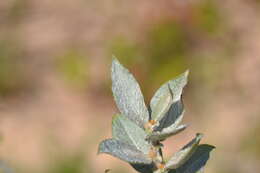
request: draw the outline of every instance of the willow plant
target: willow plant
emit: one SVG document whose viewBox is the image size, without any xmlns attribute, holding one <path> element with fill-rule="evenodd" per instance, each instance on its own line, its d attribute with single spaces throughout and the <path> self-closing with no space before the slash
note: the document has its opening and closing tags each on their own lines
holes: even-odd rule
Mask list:
<svg viewBox="0 0 260 173">
<path fill-rule="evenodd" d="M 203 135 L 198 132 L 194 138 L 171 157 L 168 159 L 164 159 L 162 149 L 163 145 L 162 142 L 171 136 L 175 135 L 183 131 L 188 126 L 185 124 L 181 124 L 184 114 L 184 107 L 182 97 L 183 89 L 187 83 L 188 73 L 188 70 L 176 78 L 165 83 L 157 90 L 152 98 L 147 109 L 140 87 L 133 75 L 114 58 L 112 62 L 111 72 L 112 82 L 112 90 L 114 98 L 120 113 L 114 116 L 112 122 L 112 138 L 104 140 L 99 144 L 98 153 L 107 153 L 129 163 L 134 169 L 141 173 L 201 173 L 208 159 L 210 152 L 216 147 L 206 144 L 199 144 Z"/>
</svg>

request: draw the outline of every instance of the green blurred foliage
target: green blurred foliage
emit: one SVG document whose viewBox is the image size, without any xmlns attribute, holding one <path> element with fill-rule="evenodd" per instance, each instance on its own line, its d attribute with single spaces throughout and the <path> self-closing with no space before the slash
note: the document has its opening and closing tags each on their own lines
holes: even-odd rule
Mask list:
<svg viewBox="0 0 260 173">
<path fill-rule="evenodd" d="M 139 68 L 145 61 L 146 60 L 142 53 L 142 49 L 139 44 L 136 40 L 130 40 L 123 36 L 117 36 L 108 43 L 108 50 L 107 57 L 109 57 L 109 63 L 113 62 L 112 61 L 112 57 L 115 56 L 122 64 L 127 65 L 131 72 L 133 70 L 138 70 L 139 76 L 137 76 L 137 80 L 139 79 L 142 74 L 144 74 L 144 72 L 146 68 Z M 103 87 L 104 93 L 111 95 L 111 80 L 106 80 L 108 81 L 104 81 L 104 83 Z"/>
<path fill-rule="evenodd" d="M 235 51 L 234 47 L 235 44 L 227 41 L 226 32 L 224 25 L 225 21 L 221 17 L 219 9 L 214 0 L 203 0 L 192 5 L 192 12 L 190 13 L 192 22 L 188 24 L 182 21 L 171 18 L 163 19 L 155 23 L 147 30 L 142 35 L 144 39 L 140 40 L 132 40 L 122 37 L 111 43 L 112 46 L 109 46 L 109 53 L 117 56 L 122 63 L 129 67 L 131 71 L 136 69 L 137 74 L 137 78 L 141 78 L 142 82 L 142 86 L 144 93 L 150 97 L 158 85 L 174 77 L 188 69 L 192 70 L 192 79 L 200 81 L 199 83 L 204 83 L 211 91 L 218 88 L 218 77 L 225 71 L 220 68 L 226 68 L 232 53 L 230 53 Z M 202 48 L 206 42 L 210 46 Z"/>
<path fill-rule="evenodd" d="M 109 53 L 116 55 L 121 62 L 126 65 L 131 69 L 138 70 L 139 75 L 137 75 L 137 78 L 141 78 L 142 82 L 142 86 L 144 93 L 150 95 L 153 91 L 153 86 L 158 83 L 160 84 L 165 81 L 183 72 L 187 69 L 185 57 L 188 51 L 189 41 L 183 27 L 174 21 L 168 20 L 170 21 L 164 21 L 153 26 L 150 30 L 145 33 L 145 39 L 141 41 L 131 41 L 124 38 L 116 39 L 109 48 Z"/>
<path fill-rule="evenodd" d="M 252 2 L 257 4 L 258 5 L 260 4 L 260 0 L 251 0 Z M 256 6 L 258 7 L 260 6 Z"/>
<path fill-rule="evenodd" d="M 78 50 L 72 49 L 70 49 L 57 58 L 57 68 L 61 75 L 63 79 L 67 82 L 72 86 L 83 89 L 87 87 L 88 77 L 88 62 L 86 57 L 83 53 Z"/>
<path fill-rule="evenodd" d="M 151 84 L 153 85 L 162 83 L 185 71 L 187 68 L 187 56 L 189 52 L 190 47 L 189 46 L 190 43 L 189 36 L 184 27 L 179 23 L 173 20 L 168 21 L 164 21 L 153 26 L 147 33 L 146 40 L 142 43 L 143 47 L 143 52 L 146 58 L 145 65 L 148 65 L 147 75 L 151 76 L 149 82 L 147 79 L 145 82 L 146 89 L 149 89 Z"/>
<path fill-rule="evenodd" d="M 60 153 L 58 157 L 56 156 L 54 160 L 51 159 L 51 163 L 48 165 L 47 166 L 47 170 L 46 168 L 45 173 L 84 173 L 95 172 L 92 168 L 90 163 L 88 159 L 86 157 L 86 153 L 83 151 L 79 152 L 76 152 L 72 154 L 68 154 Z M 117 167 L 110 169 L 109 173 L 119 173 L 123 172 L 127 173 L 129 171 L 127 171 L 120 167 L 122 166 L 117 166 Z"/>
<path fill-rule="evenodd" d="M 195 24 L 195 28 L 196 27 L 201 31 L 207 34 L 217 34 L 220 29 L 221 25 L 223 25 L 223 19 L 221 19 L 219 10 L 216 4 L 213 0 L 203 0 L 202 2 L 197 4 L 194 8 L 195 14 L 194 12 L 193 20 Z"/>
<path fill-rule="evenodd" d="M 86 161 L 84 155 L 79 153 L 80 154 L 75 153 L 70 155 L 67 155 L 63 153 L 64 154 L 59 155 L 59 157 L 57 157 L 50 163 L 50 167 L 47 170 L 48 173 L 79 173 L 88 172 L 92 172 L 88 166 Z"/>
<path fill-rule="evenodd" d="M 119 61 L 125 64 L 127 64 L 130 66 L 134 64 L 135 64 L 136 61 L 142 57 L 141 54 L 139 46 L 133 41 L 127 40 L 126 38 L 122 37 L 118 37 L 114 39 L 110 42 L 110 47 L 108 48 L 112 51 L 109 53 L 111 56 L 111 53 L 119 59 L 121 60 Z"/>
<path fill-rule="evenodd" d="M 258 159 L 260 159 L 260 135 L 259 137 L 260 129 L 260 122 L 258 122 L 258 124 L 250 130 L 246 136 L 244 137 L 243 142 L 241 145 L 241 151 L 243 151 Z"/>
<path fill-rule="evenodd" d="M 8 21 L 6 21 L 10 24 L 15 24 L 13 25 L 17 24 L 26 16 L 28 7 L 29 7 L 29 0 L 14 0 L 10 2 L 12 3 L 11 4 L 7 14 L 7 17 Z"/>
<path fill-rule="evenodd" d="M 29 81 L 31 80 L 31 76 L 27 71 L 23 62 L 23 58 L 24 54 L 22 48 L 16 41 L 10 40 L 0 40 L 0 96 L 8 96 L 18 94 L 23 91 L 30 89 L 31 89 L 32 85 L 33 84 Z"/>
<path fill-rule="evenodd" d="M 185 28 L 179 23 L 173 20 L 168 20 L 170 21 L 164 21 L 153 26 L 150 31 L 148 31 L 147 39 L 146 40 L 144 45 L 145 47 L 146 55 L 150 57 L 155 64 L 153 65 L 160 65 L 163 63 L 161 59 L 162 58 L 166 61 L 171 61 L 174 55 L 175 56 L 182 56 L 186 51 L 188 47 L 188 37 L 186 32 L 185 34 Z"/>
</svg>

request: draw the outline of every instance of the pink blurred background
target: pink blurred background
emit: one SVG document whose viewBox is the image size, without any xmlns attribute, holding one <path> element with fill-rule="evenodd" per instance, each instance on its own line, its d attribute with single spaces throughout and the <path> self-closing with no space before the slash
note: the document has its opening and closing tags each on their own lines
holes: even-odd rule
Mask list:
<svg viewBox="0 0 260 173">
<path fill-rule="evenodd" d="M 79 173 L 88 172 L 98 173 L 110 168 L 112 173 L 135 172 L 128 164 L 107 155 L 96 156 L 98 143 L 103 139 L 111 136 L 111 123 L 112 115 L 118 112 L 111 93 L 110 68 L 112 54 L 116 56 L 135 75 L 141 86 L 147 103 L 157 88 L 164 82 L 176 76 L 185 70 L 190 68 L 189 85 L 185 88 L 184 99 L 186 110 L 184 122 L 190 124 L 189 128 L 181 134 L 173 137 L 165 142 L 165 152 L 169 156 L 193 137 L 195 133 L 200 132 L 206 134 L 201 143 L 208 143 L 216 146 L 205 170 L 208 173 L 254 173 L 260 171 L 260 116 L 260 93 L 260 0 L 229 0 L 225 1 L 209 0 L 164 0 L 160 1 L 156 0 L 114 0 L 110 1 L 102 0 L 46 0 L 42 1 L 32 0 L 1 0 L 0 5 L 0 158 L 17 172 Z"/>
</svg>

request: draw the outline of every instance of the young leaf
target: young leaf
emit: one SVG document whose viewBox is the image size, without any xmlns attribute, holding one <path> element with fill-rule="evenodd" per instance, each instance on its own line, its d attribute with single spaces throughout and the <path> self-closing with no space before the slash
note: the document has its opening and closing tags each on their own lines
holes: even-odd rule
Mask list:
<svg viewBox="0 0 260 173">
<path fill-rule="evenodd" d="M 207 160 L 209 159 L 210 153 L 215 147 L 210 145 L 204 144 L 200 145 L 199 145 L 196 150 L 192 155 L 183 165 L 176 169 L 170 170 L 169 173 L 202 173 L 205 165 L 206 165 Z"/>
<path fill-rule="evenodd" d="M 175 127 L 171 126 L 162 130 L 161 132 L 157 131 L 158 132 L 153 132 L 153 133 L 147 136 L 146 140 L 154 142 L 157 141 L 162 141 L 169 137 L 177 134 L 182 131 L 186 129 L 187 125 L 181 125 L 177 127 Z"/>
<path fill-rule="evenodd" d="M 150 159 L 144 155 L 141 151 L 138 150 L 133 146 L 118 140 L 114 139 L 107 139 L 103 141 L 102 141 L 99 146 L 98 153 L 106 153 L 116 157 L 124 161 L 135 164 L 135 163 L 146 164 L 150 164 L 152 163 L 151 159 Z"/>
<path fill-rule="evenodd" d="M 111 71 L 112 83 L 112 90 L 114 97 L 115 101 L 120 112 L 125 116 L 137 124 L 138 126 L 143 128 L 143 125 L 148 122 L 149 116 L 144 100 L 141 90 L 137 82 L 131 73 L 119 63 L 117 59 L 113 59 Z"/>
<path fill-rule="evenodd" d="M 157 122 L 161 120 L 163 116 L 167 113 L 172 104 L 172 98 L 173 100 L 172 96 L 173 97 L 170 87 L 168 85 L 168 90 L 166 90 L 163 94 L 158 100 L 157 104 L 155 105 L 151 114 L 152 119 L 156 121 Z"/>
<path fill-rule="evenodd" d="M 174 154 L 172 158 L 166 163 L 166 169 L 175 169 L 179 167 L 189 159 L 192 155 L 199 143 L 202 137 L 202 134 L 197 134 L 195 138 L 181 149 L 181 150 Z"/>
<path fill-rule="evenodd" d="M 172 126 L 176 128 L 178 127 L 178 126 L 181 122 L 183 118 L 184 114 L 184 107 L 182 101 L 183 100 L 180 100 L 172 104 L 169 110 L 163 118 L 159 121 L 159 125 L 154 128 L 154 131 L 161 131 L 165 128 L 170 128 Z"/>
<path fill-rule="evenodd" d="M 146 154 L 148 153 L 151 146 L 149 145 L 147 141 L 145 141 L 146 134 L 144 130 L 131 121 L 129 120 L 125 117 L 120 115 L 117 115 L 113 117 L 112 126 L 112 130 L 113 138 L 117 139 L 123 142 L 130 144 L 134 146 L 139 150 Z"/>
<path fill-rule="evenodd" d="M 158 103 L 160 99 L 164 94 L 168 92 L 168 85 L 169 85 L 171 90 L 173 94 L 173 102 L 180 100 L 183 88 L 187 84 L 188 70 L 176 78 L 167 82 L 160 87 L 156 92 L 152 98 L 150 104 L 152 112 L 153 111 L 155 107 Z"/>
</svg>

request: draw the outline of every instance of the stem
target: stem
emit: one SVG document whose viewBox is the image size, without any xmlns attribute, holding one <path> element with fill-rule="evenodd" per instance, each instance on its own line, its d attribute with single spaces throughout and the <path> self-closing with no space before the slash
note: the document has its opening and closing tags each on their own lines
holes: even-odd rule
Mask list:
<svg viewBox="0 0 260 173">
<path fill-rule="evenodd" d="M 156 151 L 156 156 L 154 160 L 154 162 L 156 166 L 157 169 L 153 171 L 155 172 L 153 173 L 160 173 L 164 172 L 164 161 L 162 149 L 163 146 L 159 141 L 155 143 L 152 143 L 153 147 Z"/>
</svg>

